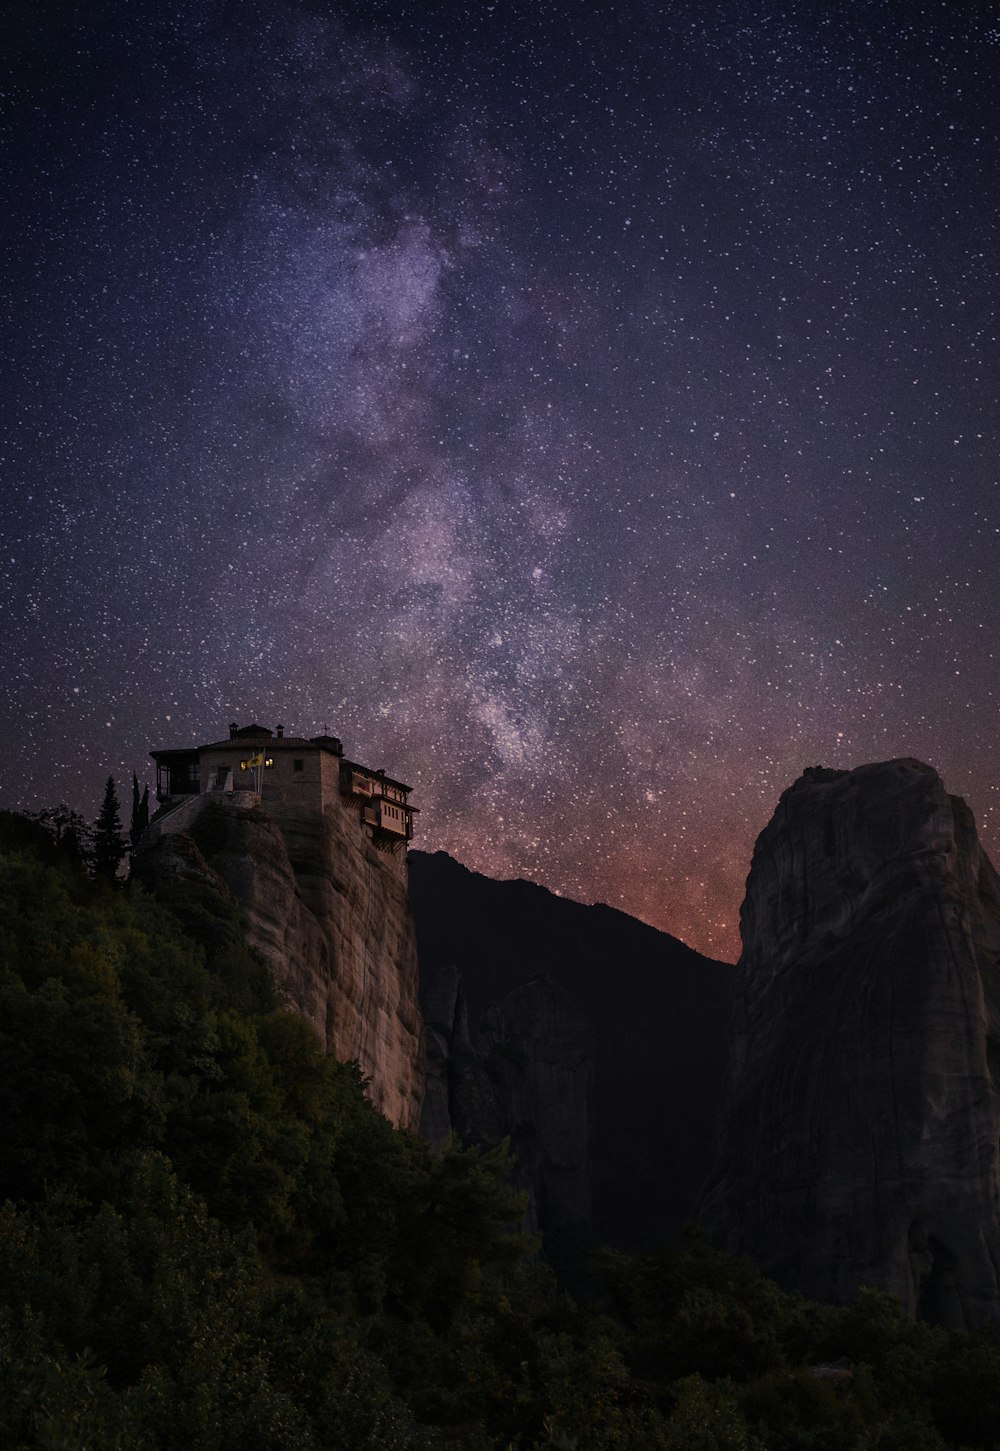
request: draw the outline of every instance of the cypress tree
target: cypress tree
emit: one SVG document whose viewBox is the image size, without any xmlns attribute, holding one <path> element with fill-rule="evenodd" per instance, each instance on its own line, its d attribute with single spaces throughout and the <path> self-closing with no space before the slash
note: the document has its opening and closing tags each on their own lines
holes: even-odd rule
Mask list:
<svg viewBox="0 0 1000 1451">
<path fill-rule="evenodd" d="M 137 776 L 133 771 L 132 796 L 132 810 L 129 837 L 133 855 L 142 835 L 149 823 L 149 789 L 147 784 L 140 798 L 139 784 Z"/>
<path fill-rule="evenodd" d="M 95 875 L 112 880 L 116 878 L 119 867 L 129 848 L 123 833 L 118 800 L 113 776 L 108 776 L 102 805 L 94 826 L 92 860 Z"/>
</svg>

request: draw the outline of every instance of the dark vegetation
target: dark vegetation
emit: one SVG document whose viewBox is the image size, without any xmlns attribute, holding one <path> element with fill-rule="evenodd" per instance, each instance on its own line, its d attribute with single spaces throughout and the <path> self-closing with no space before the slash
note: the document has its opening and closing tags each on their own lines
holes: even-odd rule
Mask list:
<svg viewBox="0 0 1000 1451">
<path fill-rule="evenodd" d="M 436 1159 L 414 1136 L 393 1130 L 367 1103 L 357 1070 L 324 1057 L 307 1026 L 280 1006 L 262 962 L 245 946 L 233 908 L 207 890 L 188 885 L 164 902 L 82 867 L 78 850 L 51 826 L 8 815 L 0 819 L 0 1446 L 51 1451 L 367 1448 L 731 1451 L 935 1450 L 1000 1444 L 1000 1339 L 991 1334 L 967 1337 L 903 1320 L 887 1297 L 868 1292 L 850 1309 L 808 1304 L 690 1237 L 678 1249 L 641 1259 L 607 1254 L 598 1268 L 601 1297 L 583 1309 L 559 1291 L 520 1235 L 503 1152 L 451 1151 Z"/>
</svg>

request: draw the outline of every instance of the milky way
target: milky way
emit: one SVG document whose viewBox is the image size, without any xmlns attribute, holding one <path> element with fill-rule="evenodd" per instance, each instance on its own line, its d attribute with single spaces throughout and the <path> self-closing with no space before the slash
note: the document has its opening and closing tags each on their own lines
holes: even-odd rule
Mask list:
<svg viewBox="0 0 1000 1451">
<path fill-rule="evenodd" d="M 32 808 L 64 799 L 93 816 L 106 774 L 147 773 L 147 750 L 219 738 L 230 719 L 337 732 L 352 756 L 413 783 L 421 847 L 447 849 L 471 866 L 619 906 L 719 957 L 736 954 L 738 908 L 755 836 L 800 770 L 914 754 L 969 800 L 988 848 L 1000 846 L 997 644 L 1000 610 L 996 292 L 1000 33 L 993 6 L 827 4 L 306 3 L 36 4 L 4 8 L 4 384 L 0 806 Z"/>
</svg>

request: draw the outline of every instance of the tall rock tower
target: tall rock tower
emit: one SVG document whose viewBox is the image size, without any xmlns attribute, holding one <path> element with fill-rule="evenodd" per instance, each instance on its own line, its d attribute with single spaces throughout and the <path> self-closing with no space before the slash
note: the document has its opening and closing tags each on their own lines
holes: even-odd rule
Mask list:
<svg viewBox="0 0 1000 1451">
<path fill-rule="evenodd" d="M 240 730 L 234 723 L 226 740 L 184 750 L 154 752 L 163 811 L 153 822 L 137 861 L 138 874 L 153 886 L 165 877 L 198 877 L 231 895 L 242 910 L 248 941 L 267 958 L 288 1002 L 310 1022 L 328 1051 L 343 1061 L 356 1060 L 368 1079 L 371 1100 L 396 1126 L 418 1127 L 424 1088 L 424 1031 L 419 1007 L 416 941 L 408 896 L 405 851 L 414 809 L 407 804 L 409 788 L 378 771 L 345 760 L 339 739 L 327 736 L 307 740 L 253 726 Z"/>
<path fill-rule="evenodd" d="M 728 1250 L 747 1254 L 776 1279 L 818 1299 L 847 1300 L 862 1284 L 887 1289 L 914 1315 L 961 1329 L 1000 1320 L 1000 879 L 979 844 L 971 812 L 960 798 L 948 795 L 935 771 L 915 760 L 897 760 L 844 772 L 812 768 L 784 793 L 771 822 L 757 841 L 741 916 L 743 947 L 737 979 L 719 1162 L 702 1198 L 701 1215 L 721 1231 Z"/>
</svg>

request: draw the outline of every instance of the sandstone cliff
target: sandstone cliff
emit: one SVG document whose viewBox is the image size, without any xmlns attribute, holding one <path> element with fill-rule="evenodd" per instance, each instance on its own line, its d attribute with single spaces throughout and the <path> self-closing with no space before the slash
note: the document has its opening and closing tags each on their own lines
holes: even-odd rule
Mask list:
<svg viewBox="0 0 1000 1451">
<path fill-rule="evenodd" d="M 811 769 L 782 796 L 773 819 L 757 842 L 741 915 L 743 946 L 737 976 L 720 1161 L 704 1195 L 703 1215 L 722 1230 L 727 1249 L 749 1254 L 767 1273 L 815 1298 L 843 1300 L 864 1284 L 888 1289 L 914 1314 L 960 1328 L 1000 1319 L 1000 879 L 978 844 L 973 818 L 962 799 L 948 795 L 935 771 L 914 760 L 899 760 L 846 772 Z"/>
<path fill-rule="evenodd" d="M 530 1192 L 529 1227 L 543 1229 L 549 1252 L 568 1235 L 584 1234 L 592 1215 L 590 1172 L 591 1104 L 594 1062 L 593 1030 L 576 1009 L 569 994 L 549 977 L 532 977 L 486 1011 L 478 1030 L 486 1069 L 505 1118 L 523 1187 Z"/>
<path fill-rule="evenodd" d="M 411 853 L 408 861 L 420 956 L 421 988 L 429 1034 L 428 1098 L 423 1133 L 437 1142 L 453 1127 L 463 1140 L 492 1142 L 509 1132 L 525 1167 L 523 1183 L 535 1189 L 538 1223 L 551 1235 L 579 1221 L 592 1202 L 591 1229 L 595 1237 L 625 1249 L 649 1249 L 693 1217 L 697 1193 L 713 1163 L 718 1099 L 724 1068 L 732 967 L 702 957 L 667 935 L 606 906 L 585 906 L 523 881 L 497 882 L 468 870 L 443 853 Z"/>
<path fill-rule="evenodd" d="M 426 1082 L 419 1132 L 434 1148 L 441 1149 L 453 1134 L 465 1145 L 495 1145 L 510 1133 L 509 1122 L 499 1103 L 485 1063 L 470 1029 L 467 1002 L 458 969 L 451 963 L 420 962 L 420 1000 L 426 1028 Z"/>
<path fill-rule="evenodd" d="M 356 1060 L 370 1081 L 370 1098 L 395 1125 L 417 1127 L 423 1094 L 423 1029 L 419 1011 L 416 946 L 404 875 L 397 864 L 384 862 L 343 814 L 281 805 L 272 812 L 220 794 L 205 798 L 182 834 L 164 834 L 141 851 L 138 871 L 154 887 L 160 874 L 198 874 L 229 891 L 244 913 L 248 940 L 268 959 L 289 1001 L 312 1024 L 328 1051 L 343 1061 Z"/>
<path fill-rule="evenodd" d="M 427 1082 L 420 1133 L 438 1148 L 454 1133 L 462 1143 L 493 1145 L 509 1137 L 515 1160 L 513 1184 L 528 1195 L 524 1229 L 541 1233 L 548 1256 L 568 1270 L 567 1259 L 589 1238 L 592 1207 L 590 1176 L 591 1106 L 594 1059 L 593 1030 L 578 1014 L 568 993 L 550 978 L 532 977 L 486 1009 L 475 1033 L 470 1028 L 462 981 L 454 966 L 421 962 L 421 1001 L 427 1026 Z"/>
</svg>

